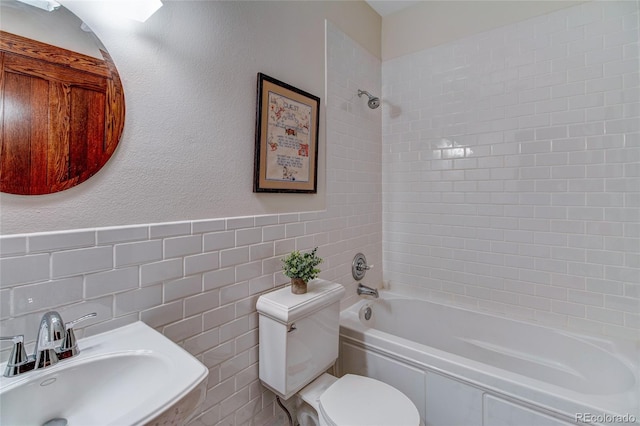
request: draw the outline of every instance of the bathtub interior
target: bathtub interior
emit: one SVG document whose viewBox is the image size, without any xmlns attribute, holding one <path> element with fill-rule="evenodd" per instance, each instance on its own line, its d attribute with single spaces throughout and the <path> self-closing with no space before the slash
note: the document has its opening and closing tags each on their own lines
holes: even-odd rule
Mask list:
<svg viewBox="0 0 640 426">
<path fill-rule="evenodd" d="M 357 323 L 363 341 L 370 341 L 372 336 L 400 340 L 400 345 L 410 346 L 414 343 L 454 360 L 470 360 L 474 368 L 495 371 L 505 371 L 510 380 L 530 383 L 535 387 L 577 403 L 600 407 L 613 407 L 614 412 L 626 411 L 640 415 L 639 343 L 583 335 L 567 331 L 427 301 L 410 299 L 383 290 L 380 299 L 361 301 L 342 312 L 342 325 L 354 329 Z M 371 309 L 370 321 L 363 318 L 366 307 Z"/>
</svg>

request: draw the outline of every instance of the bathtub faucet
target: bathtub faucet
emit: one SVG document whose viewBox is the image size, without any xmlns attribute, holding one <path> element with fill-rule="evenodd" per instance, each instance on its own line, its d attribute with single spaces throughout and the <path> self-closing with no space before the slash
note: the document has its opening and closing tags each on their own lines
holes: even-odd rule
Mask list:
<svg viewBox="0 0 640 426">
<path fill-rule="evenodd" d="M 359 283 L 357 290 L 357 294 L 360 295 L 364 295 L 371 296 L 375 298 L 379 298 L 378 290 L 376 289 L 371 288 L 362 284 L 363 283 Z"/>
</svg>

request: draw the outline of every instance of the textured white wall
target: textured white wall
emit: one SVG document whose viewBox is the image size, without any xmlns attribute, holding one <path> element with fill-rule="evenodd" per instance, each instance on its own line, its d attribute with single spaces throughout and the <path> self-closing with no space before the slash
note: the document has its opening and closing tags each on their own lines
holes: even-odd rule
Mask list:
<svg viewBox="0 0 640 426">
<path fill-rule="evenodd" d="M 59 193 L 43 196 L 20 196 L 0 193 L 0 233 L 7 234 L 93 227 L 321 209 L 326 208 L 326 156 L 324 107 L 321 111 L 318 195 L 252 194 L 256 89 L 256 73 L 262 72 L 324 98 L 325 85 L 324 20 L 326 16 L 354 34 L 371 51 L 379 50 L 380 17 L 363 2 L 272 2 L 166 1 L 161 9 L 143 24 L 132 21 L 113 21 L 99 6 L 104 3 L 68 1 L 66 5 L 91 26 L 112 54 L 123 80 L 127 106 L 125 129 L 119 146 L 113 157 L 98 174 L 81 185 Z"/>
<path fill-rule="evenodd" d="M 409 285 L 410 293 L 563 327 L 634 338 L 640 336 L 640 223 L 639 175 L 640 106 L 638 2 L 591 2 L 445 44 L 383 63 L 383 96 L 391 107 L 383 111 L 384 278 L 392 283 Z"/>
</svg>

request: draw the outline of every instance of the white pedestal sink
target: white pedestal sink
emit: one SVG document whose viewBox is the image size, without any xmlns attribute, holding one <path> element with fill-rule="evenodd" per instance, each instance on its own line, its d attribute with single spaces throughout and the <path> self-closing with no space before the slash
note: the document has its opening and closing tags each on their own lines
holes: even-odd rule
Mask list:
<svg viewBox="0 0 640 426">
<path fill-rule="evenodd" d="M 109 425 L 142 425 L 152 420 L 188 394 L 207 378 L 208 369 L 186 351 L 142 322 L 137 322 L 114 330 L 79 340 L 80 354 L 72 358 L 60 361 L 55 365 L 44 369 L 31 371 L 12 378 L 0 377 L 0 424 L 4 426 L 17 425 L 42 425 L 55 418 L 66 419 L 68 426 Z M 5 364 L 1 364 L 0 371 L 4 371 Z"/>
</svg>

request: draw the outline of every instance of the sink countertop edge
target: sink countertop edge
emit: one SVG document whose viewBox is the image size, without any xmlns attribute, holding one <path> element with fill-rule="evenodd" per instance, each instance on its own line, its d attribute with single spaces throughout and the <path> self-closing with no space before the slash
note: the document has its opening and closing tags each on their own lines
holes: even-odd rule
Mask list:
<svg viewBox="0 0 640 426">
<path fill-rule="evenodd" d="M 41 370 L 32 371 L 19 376 L 10 378 L 0 377 L 0 395 L 18 386 L 34 381 L 43 376 L 61 371 L 71 366 L 87 363 L 106 356 L 133 353 L 152 353 L 162 359 L 173 364 L 176 368 L 167 381 L 173 389 L 181 389 L 178 393 L 163 398 L 152 405 L 157 406 L 147 413 L 125 412 L 124 417 L 133 417 L 126 421 L 133 425 L 142 425 L 156 418 L 167 409 L 190 393 L 207 378 L 209 371 L 198 359 L 183 348 L 146 324 L 140 321 L 136 322 L 105 332 L 83 338 L 78 340 L 81 351 L 76 357 L 61 361 L 55 365 Z M 121 417 L 110 423 L 120 425 L 125 420 Z M 182 364 L 177 365 L 177 357 L 185 357 Z M 0 364 L 0 369 L 4 370 L 6 363 Z M 143 401 L 150 401 L 152 396 Z M 140 409 L 145 405 L 141 404 Z"/>
</svg>

